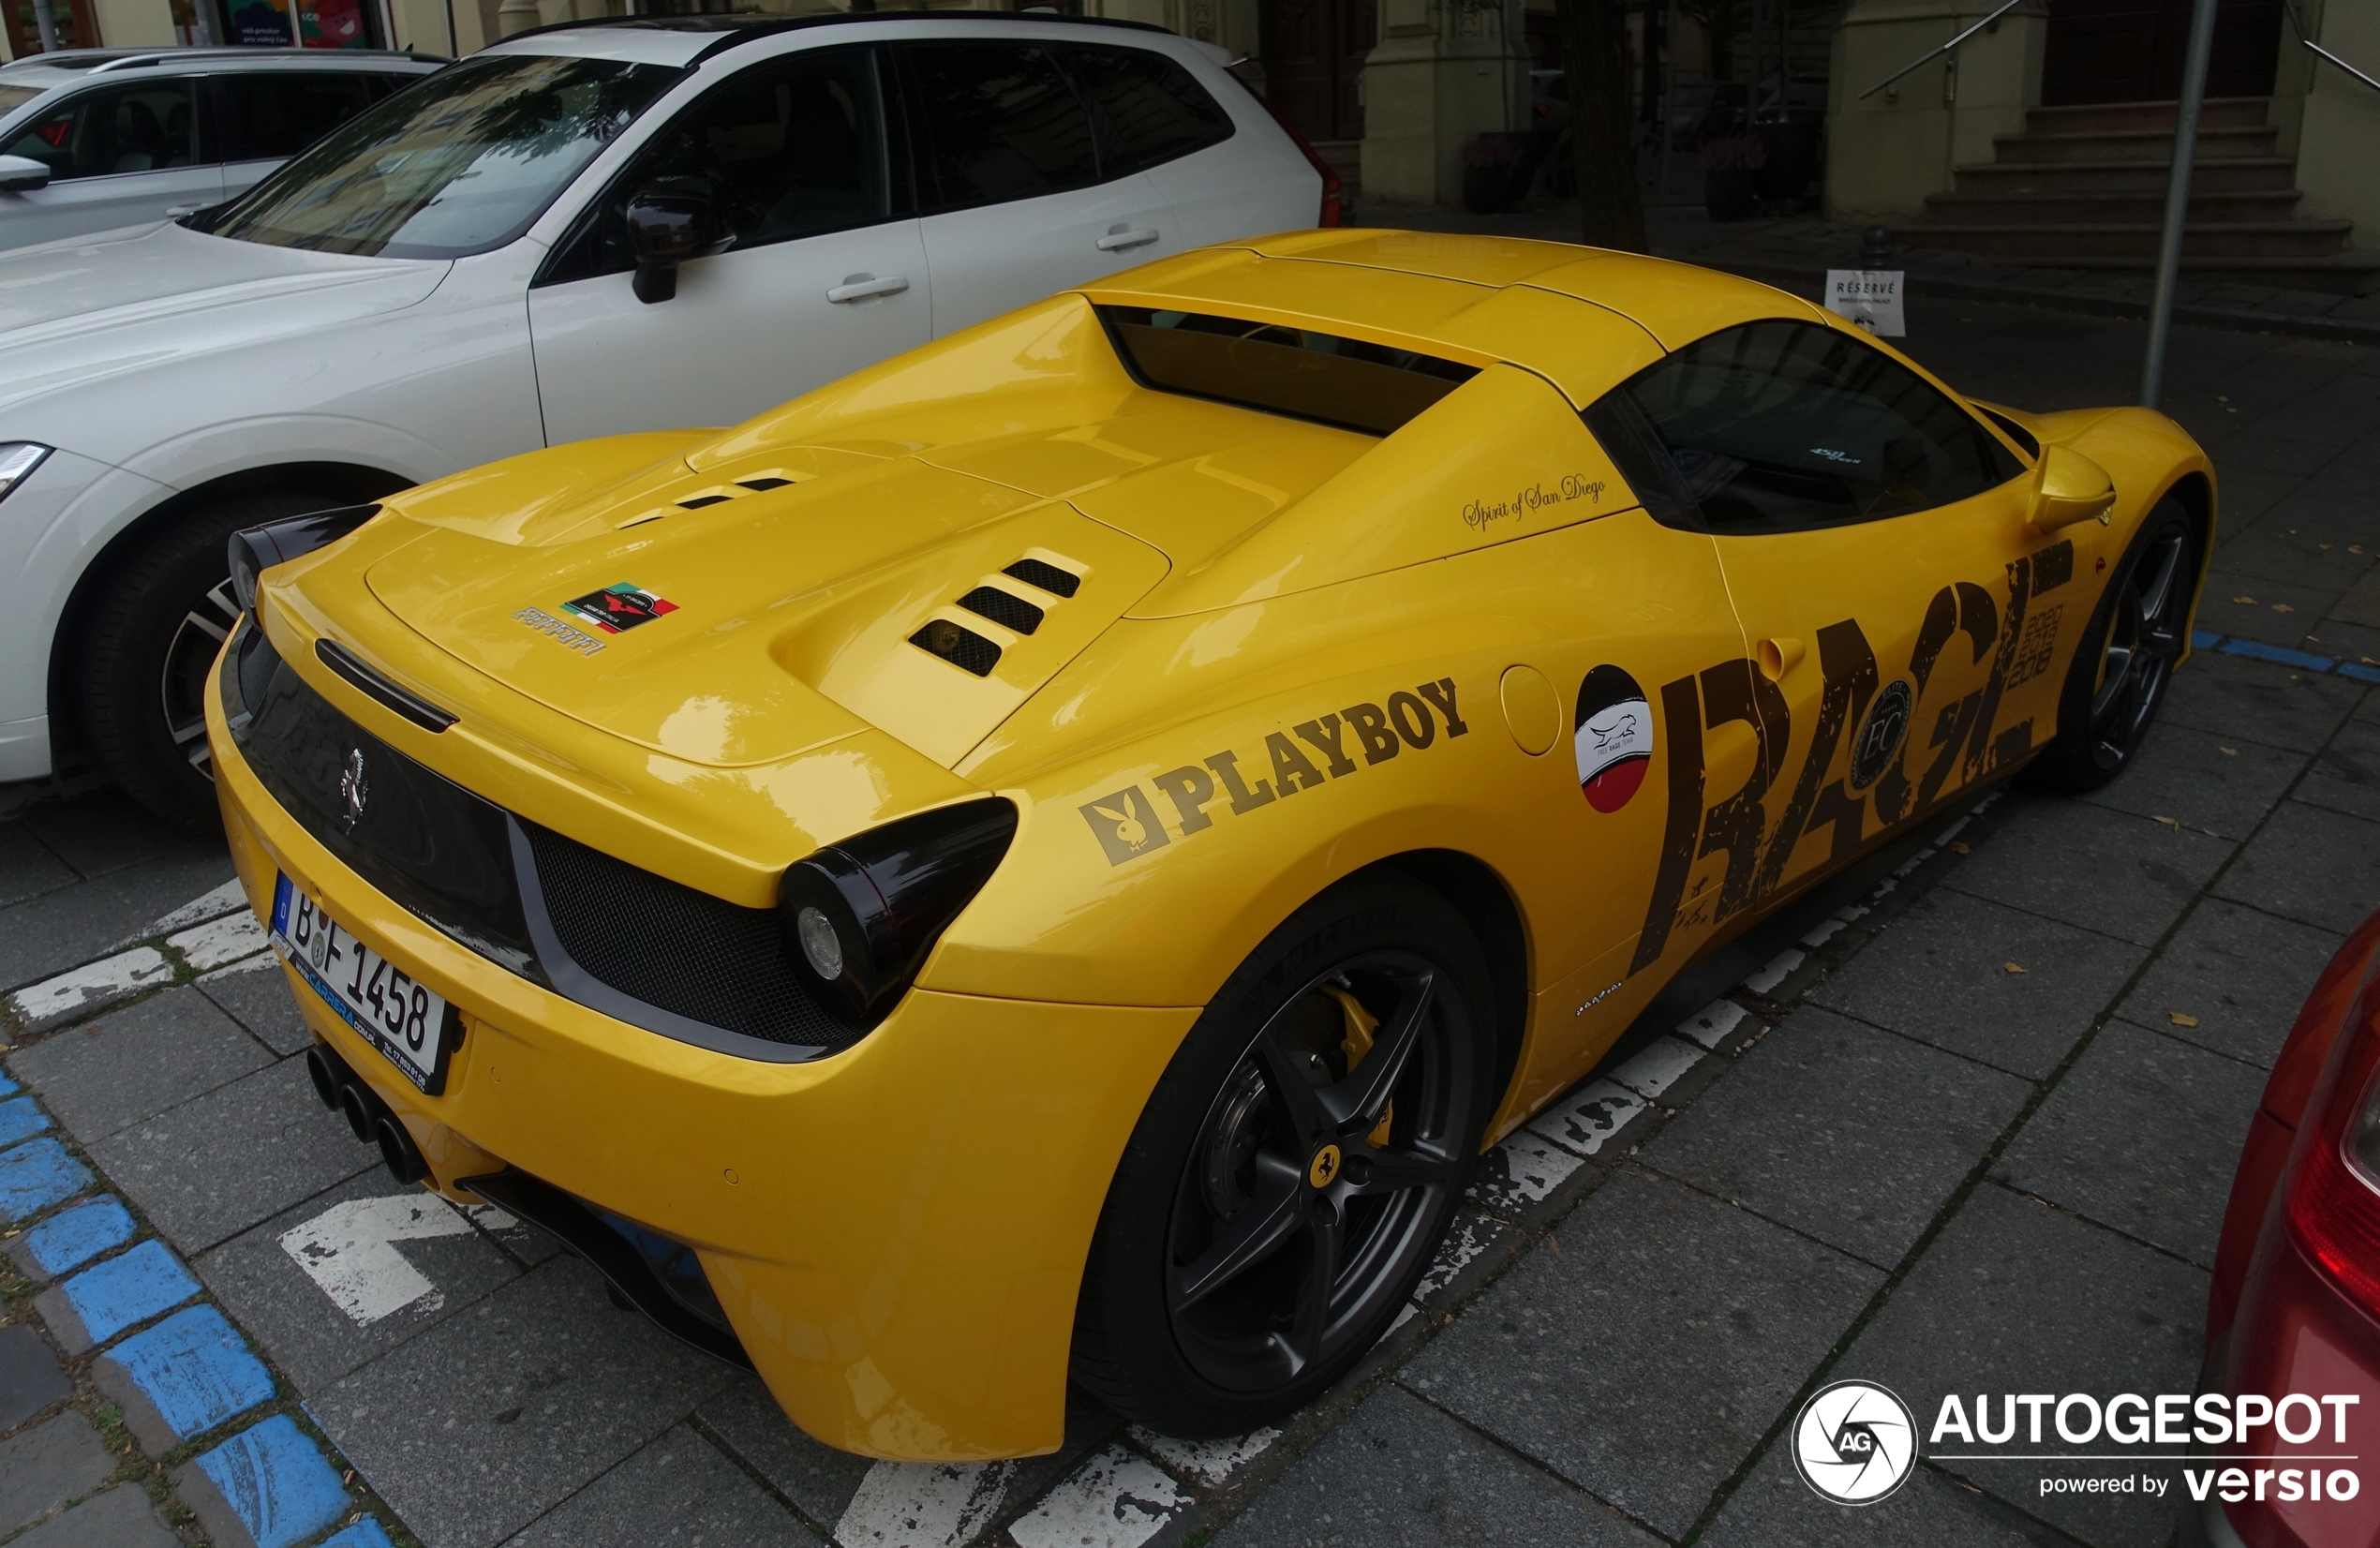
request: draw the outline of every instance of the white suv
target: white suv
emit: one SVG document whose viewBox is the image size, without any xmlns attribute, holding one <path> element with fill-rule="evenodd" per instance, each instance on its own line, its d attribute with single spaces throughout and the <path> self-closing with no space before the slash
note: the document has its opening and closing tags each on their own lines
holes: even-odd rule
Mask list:
<svg viewBox="0 0 2380 1548">
<path fill-rule="evenodd" d="M 241 198 L 169 225 L 14 251 L 0 269 L 0 567 L 16 601 L 0 620 L 0 781 L 47 773 L 59 737 L 77 734 L 124 788 L 160 811 L 198 825 L 214 820 L 201 706 L 210 660 L 234 613 L 224 554 L 228 533 L 278 516 L 375 499 L 404 486 L 542 446 L 618 432 L 730 424 L 861 367 L 1063 288 L 1186 247 L 1336 219 L 1336 180 L 1225 70 L 1223 51 L 1136 24 L 986 12 L 885 13 L 753 22 L 701 17 L 564 25 L 513 37 L 369 108 Z"/>
<path fill-rule="evenodd" d="M 0 250 L 183 215 L 239 194 L 320 135 L 447 61 L 411 54 L 350 51 L 241 49 L 72 50 L 35 55 L 0 67 Z"/>
</svg>

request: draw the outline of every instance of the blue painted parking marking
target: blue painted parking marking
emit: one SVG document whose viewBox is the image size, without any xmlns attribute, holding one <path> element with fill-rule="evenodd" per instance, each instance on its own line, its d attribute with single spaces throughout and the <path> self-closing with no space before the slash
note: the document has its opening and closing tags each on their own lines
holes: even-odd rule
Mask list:
<svg viewBox="0 0 2380 1548">
<path fill-rule="evenodd" d="M 2267 645 L 2260 642 L 2235 638 L 2219 647 L 2223 653 L 2284 664 L 2313 672 L 2329 672 L 2335 663 L 2331 658 L 2293 649 Z"/>
<path fill-rule="evenodd" d="M 102 1196 L 64 1211 L 26 1233 L 27 1249 L 35 1261 L 47 1274 L 55 1275 L 69 1272 L 130 1240 L 137 1227 L 120 1201 L 112 1196 Z"/>
<path fill-rule="evenodd" d="M 17 1094 L 20 1089 L 17 1083 L 4 1074 L 0 1074 L 0 1096 L 11 1096 Z"/>
<path fill-rule="evenodd" d="M 62 1202 L 92 1183 L 93 1175 L 54 1139 L 44 1137 L 0 1154 L 0 1219 L 20 1219 Z"/>
<path fill-rule="evenodd" d="M 202 1304 L 181 1311 L 153 1328 L 124 1341 L 101 1358 L 120 1365 L 178 1439 L 188 1439 L 273 1398 L 275 1389 L 272 1376 L 216 1308 Z"/>
<path fill-rule="evenodd" d="M 2192 632 L 2191 641 L 2193 647 L 2201 649 L 2211 648 L 2219 645 L 2224 636 L 2217 633 L 2200 630 Z"/>
<path fill-rule="evenodd" d="M 105 1343 L 126 1328 L 166 1311 L 199 1292 L 199 1283 L 161 1243 L 152 1239 L 63 1283 L 67 1301 L 94 1345 Z"/>
<path fill-rule="evenodd" d="M 11 1145 L 39 1133 L 50 1126 L 50 1120 L 30 1096 L 21 1096 L 0 1102 L 0 1146 Z"/>
<path fill-rule="evenodd" d="M 290 1548 L 334 1524 L 350 1504 L 337 1473 L 316 1446 L 287 1415 L 275 1415 L 196 1458 L 196 1466 L 206 1476 L 246 1528 L 257 1548 Z"/>
<path fill-rule="evenodd" d="M 2357 662 L 2346 662 L 2343 661 L 2334 668 L 2338 674 L 2367 682 L 2380 683 L 2380 668 Z"/>
<path fill-rule="evenodd" d="M 367 1517 L 321 1542 L 318 1548 L 394 1548 L 391 1539 L 376 1518 Z"/>
</svg>

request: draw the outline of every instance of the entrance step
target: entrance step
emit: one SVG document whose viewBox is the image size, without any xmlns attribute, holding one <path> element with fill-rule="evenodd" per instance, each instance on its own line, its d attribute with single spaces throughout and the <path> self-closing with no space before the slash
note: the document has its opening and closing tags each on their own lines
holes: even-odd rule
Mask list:
<svg viewBox="0 0 2380 1548">
<path fill-rule="evenodd" d="M 2028 132 L 2052 135 L 2108 131 L 2162 131 L 2170 137 L 2178 117 L 2178 103 L 2171 101 L 2032 108 L 2028 114 Z M 2264 97 L 2209 98 L 2203 103 L 2200 129 L 2263 127 L 2267 122 L 2268 99 Z"/>
<path fill-rule="evenodd" d="M 1928 197 L 1926 220 L 1952 225 L 2038 224 L 2162 224 L 2164 202 L 2164 188 L 2134 192 L 2072 193 L 2057 190 L 1938 194 Z M 2289 219 L 2302 195 L 2292 186 L 2234 191 L 2205 189 L 2202 168 L 2194 170 L 2189 219 L 2192 226 L 2223 222 L 2265 222 Z"/>
<path fill-rule="evenodd" d="M 1956 191 L 1960 194 L 2032 194 L 2066 198 L 2092 195 L 2148 195 L 2162 199 L 2170 178 L 2171 160 L 2169 153 L 2160 159 L 2052 163 L 1988 163 L 1956 168 Z M 2278 156 L 2213 160 L 2202 156 L 2194 161 L 2193 192 L 2208 194 L 2294 189 L 2294 161 Z"/>
<path fill-rule="evenodd" d="M 2144 265 L 2154 262 L 2161 236 L 2160 223 L 1955 224 L 1928 219 L 1921 229 L 1924 245 L 2009 258 L 2056 261 L 2081 257 L 2137 259 Z M 2339 253 L 2352 226 L 2351 220 L 2299 220 L 2220 222 L 2185 228 L 2183 252 L 2188 257 L 2268 260 L 2321 258 Z"/>
<path fill-rule="evenodd" d="M 2174 130 L 2170 126 L 2158 129 L 2042 133 L 2031 131 L 1995 137 L 1996 160 L 2004 164 L 2149 161 L 2171 161 Z M 2202 160 L 2227 160 L 2274 156 L 2279 130 L 2275 126 L 2201 127 L 2197 141 L 2197 157 Z"/>
</svg>

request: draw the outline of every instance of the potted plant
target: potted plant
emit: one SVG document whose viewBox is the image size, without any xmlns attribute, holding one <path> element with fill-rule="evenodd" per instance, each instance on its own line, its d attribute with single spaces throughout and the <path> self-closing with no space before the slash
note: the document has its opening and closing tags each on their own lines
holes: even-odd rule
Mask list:
<svg viewBox="0 0 2380 1548">
<path fill-rule="evenodd" d="M 1767 150 L 1762 140 L 1737 127 L 1704 141 L 1699 150 L 1699 158 L 1704 170 L 1706 212 L 1713 221 L 1733 221 L 1757 214 L 1760 208 L 1758 191 L 1759 171 L 1767 162 Z"/>
</svg>

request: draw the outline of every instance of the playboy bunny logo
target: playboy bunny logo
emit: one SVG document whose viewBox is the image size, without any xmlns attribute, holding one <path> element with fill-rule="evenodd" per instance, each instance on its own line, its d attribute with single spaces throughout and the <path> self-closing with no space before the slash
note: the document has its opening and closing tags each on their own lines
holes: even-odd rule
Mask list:
<svg viewBox="0 0 2380 1548">
<path fill-rule="evenodd" d="M 1078 809 L 1099 841 L 1111 866 L 1167 844 L 1168 838 L 1146 795 L 1137 784 L 1098 798 Z"/>
</svg>

